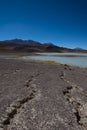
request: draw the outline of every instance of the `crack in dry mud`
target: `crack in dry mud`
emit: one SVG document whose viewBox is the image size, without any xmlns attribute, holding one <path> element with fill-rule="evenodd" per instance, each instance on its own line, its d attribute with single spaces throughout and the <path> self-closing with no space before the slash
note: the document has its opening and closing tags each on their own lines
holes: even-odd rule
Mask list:
<svg viewBox="0 0 87 130">
<path fill-rule="evenodd" d="M 74 109 L 74 111 L 73 112 L 76 117 L 76 119 L 79 126 L 80 124 L 80 126 L 83 130 L 87 130 L 87 106 L 86 107 L 87 104 L 83 104 L 82 102 L 77 101 L 77 99 L 76 98 L 72 96 L 72 91 L 78 91 L 79 88 L 79 91 L 83 92 L 82 91 L 82 90 L 80 86 L 78 86 L 75 84 L 71 82 L 65 78 L 65 72 L 61 72 L 60 77 L 64 82 L 66 82 L 69 86 L 68 85 L 64 91 L 63 89 L 63 93 L 65 97 L 68 102 L 68 103 L 72 104 L 72 105 Z M 85 109 L 85 113 L 84 111 Z M 86 121 L 84 121 L 85 119 Z"/>
<path fill-rule="evenodd" d="M 66 97 L 67 101 L 73 105 L 74 104 L 76 104 L 75 112 L 74 113 L 77 119 L 77 123 L 80 124 L 80 119 L 81 119 L 78 109 L 81 105 L 80 103 L 79 103 L 75 100 L 74 99 L 70 94 L 71 93 L 70 90 L 71 92 L 73 88 L 74 87 L 70 86 L 66 88 L 67 89 L 63 91 L 64 96 Z"/>
<path fill-rule="evenodd" d="M 25 86 L 28 87 L 29 87 L 31 83 L 33 80 L 34 76 L 31 76 L 27 82 L 26 82 Z"/>
<path fill-rule="evenodd" d="M 30 76 L 29 80 L 26 82 L 25 86 L 28 87 L 31 85 L 34 78 L 40 76 L 38 75 L 43 74 L 39 72 L 35 75 Z"/>
<path fill-rule="evenodd" d="M 31 93 L 27 96 L 21 99 L 17 100 L 15 101 L 17 102 L 13 102 L 10 106 L 10 107 L 7 108 L 6 113 L 1 119 L 0 124 L 0 130 L 7 130 L 7 128 L 10 124 L 11 122 L 18 113 L 18 110 L 22 108 L 24 104 L 31 100 L 35 97 L 36 93 L 37 92 L 33 83 L 34 82 L 34 78 L 35 78 L 41 74 L 37 73 L 36 75 L 30 77 L 28 81 L 28 83 L 27 81 L 25 86 L 28 87 L 30 87 L 30 89 L 26 91 L 32 90 L 31 91 Z"/>
<path fill-rule="evenodd" d="M 34 93 L 32 93 L 28 96 L 30 97 L 26 97 L 17 102 L 16 104 L 12 106 L 7 109 L 7 118 L 3 120 L 2 124 L 4 125 L 2 126 L 6 126 L 10 125 L 10 122 L 18 112 L 18 111 L 24 104 L 30 100 L 32 100 L 34 97 L 35 96 Z"/>
</svg>

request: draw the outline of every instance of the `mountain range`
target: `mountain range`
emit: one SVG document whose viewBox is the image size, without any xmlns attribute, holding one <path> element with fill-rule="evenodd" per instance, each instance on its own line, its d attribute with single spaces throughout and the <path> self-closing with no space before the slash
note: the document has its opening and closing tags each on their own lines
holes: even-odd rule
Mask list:
<svg viewBox="0 0 87 130">
<path fill-rule="evenodd" d="M 39 42 L 31 40 L 14 39 L 10 40 L 0 41 L 0 52 L 61 52 L 59 53 L 66 52 L 72 52 L 83 53 L 87 53 L 87 50 L 86 50 L 79 48 L 72 49 L 58 46 L 53 44 L 54 43 L 43 43 L 43 44 Z"/>
</svg>

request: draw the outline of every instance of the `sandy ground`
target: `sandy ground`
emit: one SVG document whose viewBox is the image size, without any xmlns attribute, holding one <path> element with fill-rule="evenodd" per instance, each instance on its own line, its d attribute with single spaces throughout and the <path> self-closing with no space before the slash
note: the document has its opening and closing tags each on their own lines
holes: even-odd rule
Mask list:
<svg viewBox="0 0 87 130">
<path fill-rule="evenodd" d="M 40 62 L 16 60 L 6 59 L 0 59 L 0 130 L 87 130 L 87 69 L 83 69 L 78 67 L 73 67 L 65 65 L 51 64 L 44 62 L 40 63 Z"/>
</svg>

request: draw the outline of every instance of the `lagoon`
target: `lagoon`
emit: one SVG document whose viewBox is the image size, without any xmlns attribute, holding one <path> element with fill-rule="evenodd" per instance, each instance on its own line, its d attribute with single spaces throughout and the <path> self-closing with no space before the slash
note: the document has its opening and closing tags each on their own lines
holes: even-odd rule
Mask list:
<svg viewBox="0 0 87 130">
<path fill-rule="evenodd" d="M 24 56 L 21 58 L 28 60 L 28 59 L 37 60 L 38 60 L 53 61 L 63 63 L 61 64 L 66 64 L 76 66 L 83 67 L 87 68 L 87 54 L 73 53 L 35 53 L 35 55 L 33 56 Z"/>
</svg>

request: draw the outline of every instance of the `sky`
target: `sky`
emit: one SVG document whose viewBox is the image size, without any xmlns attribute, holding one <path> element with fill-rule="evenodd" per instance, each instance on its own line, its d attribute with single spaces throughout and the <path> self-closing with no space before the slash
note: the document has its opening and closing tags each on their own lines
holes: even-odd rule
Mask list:
<svg viewBox="0 0 87 130">
<path fill-rule="evenodd" d="M 65 47 L 74 48 L 78 47 L 82 48 L 87 49 L 87 0 L 0 0 L 0 41 L 3 40 L 13 39 L 17 38 L 22 39 L 30 39 L 44 43 L 50 42 L 56 44 L 56 45 Z"/>
</svg>

